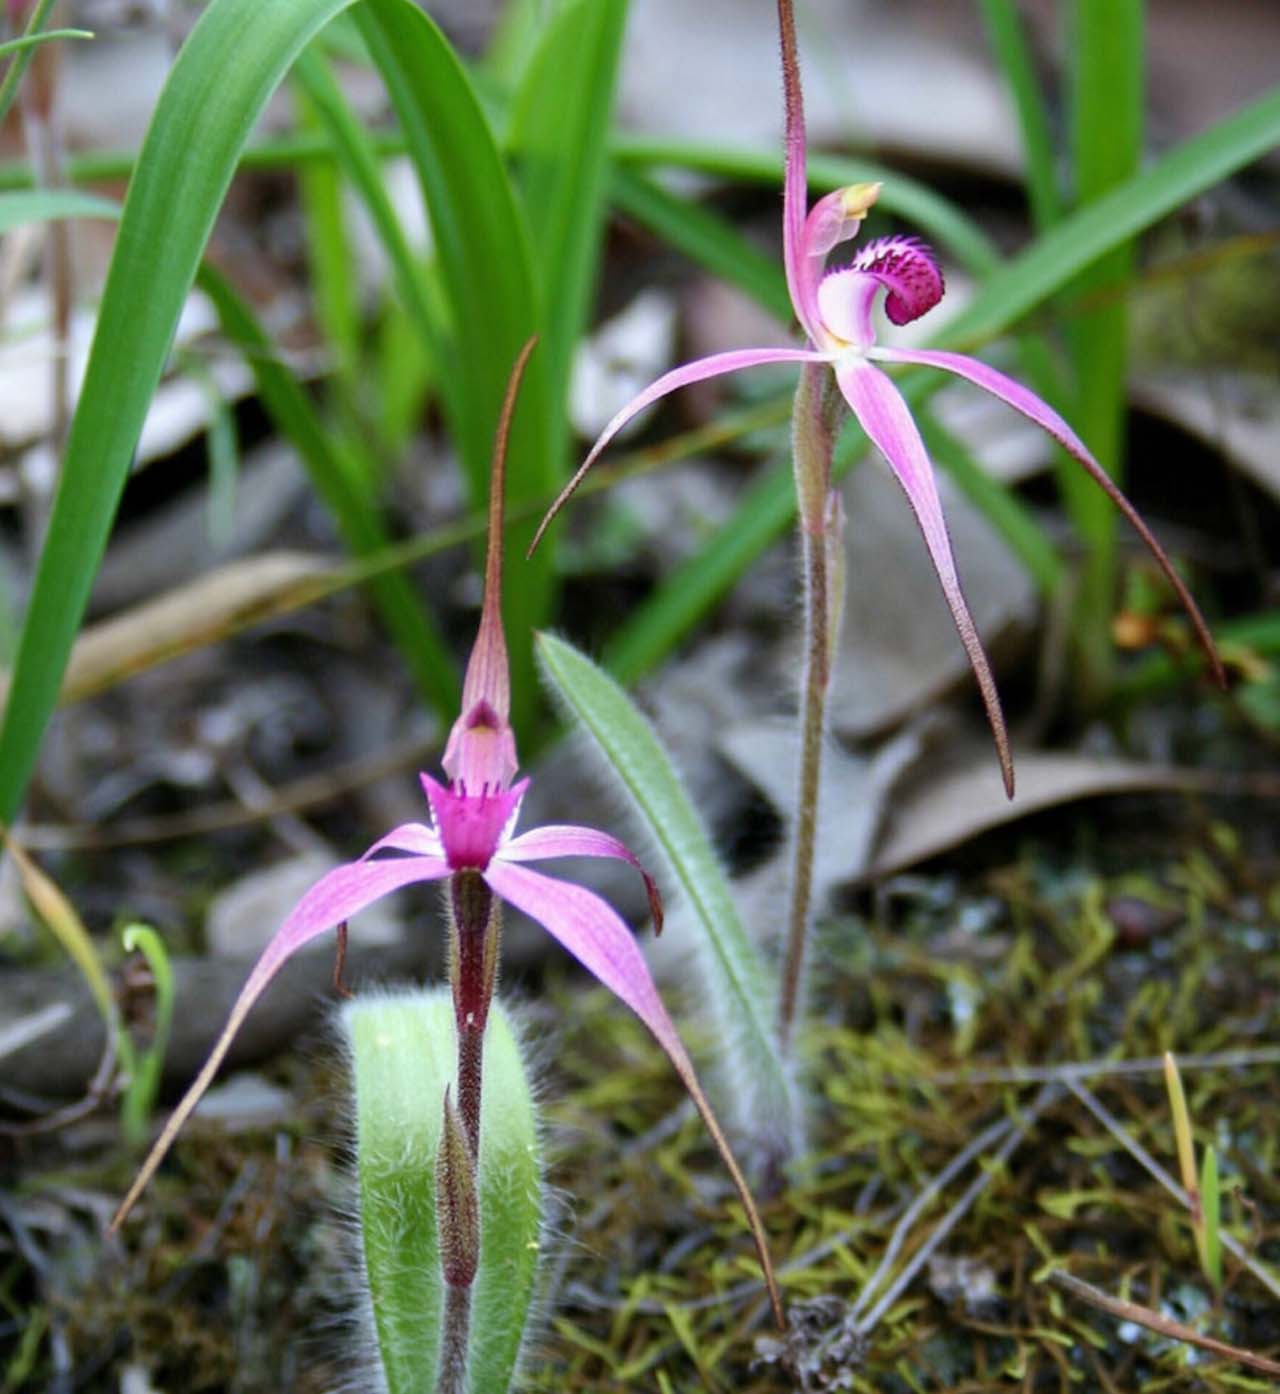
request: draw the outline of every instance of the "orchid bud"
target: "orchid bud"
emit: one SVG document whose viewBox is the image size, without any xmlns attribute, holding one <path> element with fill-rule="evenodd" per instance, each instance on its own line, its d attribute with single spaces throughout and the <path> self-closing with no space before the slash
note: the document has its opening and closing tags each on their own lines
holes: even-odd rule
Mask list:
<svg viewBox="0 0 1280 1394">
<path fill-rule="evenodd" d="M 443 1125 L 437 1159 L 437 1208 L 442 1270 L 447 1284 L 460 1288 L 469 1287 L 474 1280 L 478 1265 L 480 1238 L 475 1162 L 458 1109 L 453 1102 L 450 1089 L 446 1088 L 443 1101 Z"/>
</svg>

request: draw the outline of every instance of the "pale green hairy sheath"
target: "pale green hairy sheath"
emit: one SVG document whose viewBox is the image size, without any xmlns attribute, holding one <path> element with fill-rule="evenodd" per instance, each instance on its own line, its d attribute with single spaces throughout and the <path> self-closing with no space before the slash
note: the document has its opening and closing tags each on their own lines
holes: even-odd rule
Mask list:
<svg viewBox="0 0 1280 1394">
<path fill-rule="evenodd" d="M 705 972 L 704 984 L 720 1042 L 727 1085 L 723 1102 L 739 1133 L 764 1146 L 777 1161 L 800 1151 L 801 1114 L 795 1088 L 775 1040 L 776 1000 L 770 977 L 739 916 L 727 879 L 704 824 L 655 729 L 616 682 L 570 644 L 544 633 L 537 636 L 534 647 L 541 667 L 562 707 L 583 726 L 621 783 L 660 852 L 669 879 L 679 883 L 703 930 L 697 950 Z"/>
<path fill-rule="evenodd" d="M 453 1077 L 456 1054 L 453 1005 L 447 988 L 357 998 L 342 1008 L 341 1019 L 350 1054 L 355 1099 L 359 1221 L 367 1294 L 380 1364 L 388 1394 L 435 1394 L 445 1290 L 437 1230 L 436 1162 L 442 1128 L 442 1098 Z M 472 1394 L 503 1394 L 511 1385 L 534 1296 L 542 1219 L 541 1164 L 534 1103 L 515 1032 L 501 1003 L 494 1001 L 486 1034 L 480 1153 L 480 1262 L 473 1289 L 467 1383 Z"/>
</svg>

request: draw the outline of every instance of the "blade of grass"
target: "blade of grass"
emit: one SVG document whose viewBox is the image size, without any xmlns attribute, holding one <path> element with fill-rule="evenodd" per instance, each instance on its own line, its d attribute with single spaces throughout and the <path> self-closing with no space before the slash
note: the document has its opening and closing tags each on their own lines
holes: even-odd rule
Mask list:
<svg viewBox="0 0 1280 1394">
<path fill-rule="evenodd" d="M 447 333 L 441 306 L 434 302 L 428 289 L 425 271 L 411 248 L 383 182 L 378 148 L 352 111 L 328 64 L 311 48 L 300 55 L 294 67 L 295 76 L 325 126 L 336 159 L 363 202 L 389 262 L 394 286 L 402 305 L 414 325 L 426 351 L 439 362 Z"/>
<path fill-rule="evenodd" d="M 951 348 L 971 347 L 1006 331 L 1043 304 L 1101 256 L 1280 143 L 1280 91 L 1280 87 L 1165 155 L 1128 183 L 1064 218 L 1060 224 L 988 276 L 966 309 L 949 322 L 934 343 Z M 789 467 L 776 467 L 752 488 L 733 514 L 686 563 L 677 568 L 615 634 L 606 650 L 607 667 L 619 679 L 629 682 L 655 664 L 791 523 L 795 512 Z M 847 426 L 837 453 L 837 469 L 845 470 L 866 440 Z M 938 385 L 913 374 L 900 380 L 912 406 L 919 406 Z"/>
<path fill-rule="evenodd" d="M 507 139 L 507 151 L 514 157 L 542 292 L 547 398 L 553 413 L 552 459 L 562 461 L 568 449 L 568 420 L 564 410 L 573 355 L 591 308 L 598 270 L 606 202 L 608 143 L 618 62 L 627 13 L 626 0 L 575 0 L 563 6 L 544 30 L 513 103 Z"/>
<path fill-rule="evenodd" d="M 1024 179 L 1033 221 L 1038 231 L 1046 231 L 1058 222 L 1062 213 L 1062 203 L 1057 180 L 1056 159 L 1048 111 L 1035 69 L 1015 0 L 980 0 L 980 6 L 990 45 L 1002 72 L 1017 114 L 1024 159 Z"/>
<path fill-rule="evenodd" d="M 303 45 L 350 0 L 212 0 L 181 49 L 159 100 L 131 182 L 80 399 L 66 444 L 61 475 L 20 641 L 11 690 L 0 732 L 0 819 L 11 820 L 20 805 L 96 573 L 147 410 L 165 363 L 181 309 L 241 152 L 271 93 Z"/>
<path fill-rule="evenodd" d="M 1043 594 L 1052 596 L 1064 579 L 1064 567 L 1058 548 L 1013 490 L 987 473 L 962 442 L 944 427 L 931 412 L 923 411 L 917 419 L 931 457 L 946 469 L 961 491 L 985 516 L 1020 560 Z"/>
<path fill-rule="evenodd" d="M 308 279 L 317 323 L 330 355 L 339 392 L 350 411 L 355 407 L 360 338 L 360 312 L 357 281 L 343 205 L 342 186 L 337 166 L 328 162 L 309 162 L 298 167 L 297 176 L 307 253 Z M 323 121 L 313 89 L 318 80 L 316 70 L 327 76 L 327 69 L 313 47 L 301 53 L 294 67 L 294 88 L 299 127 L 304 131 L 320 131 Z"/>
<path fill-rule="evenodd" d="M 0 235 L 4 235 L 18 226 L 60 218 L 118 218 L 120 211 L 119 205 L 108 199 L 73 189 L 57 188 L 53 189 L 35 189 L 0 192 Z"/>
<path fill-rule="evenodd" d="M 1071 135 L 1076 202 L 1084 207 L 1127 183 L 1138 171 L 1142 158 L 1144 81 L 1144 0 L 1075 0 L 1072 10 Z M 1066 327 L 1074 380 L 1073 426 L 1115 481 L 1124 482 L 1124 426 L 1127 403 L 1128 333 L 1127 286 L 1134 272 L 1135 247 L 1127 238 L 1091 266 L 1065 293 L 1068 298 L 1089 295 L 1090 305 L 1073 313 Z M 1109 631 L 1116 589 L 1116 512 L 1106 498 L 1066 456 L 1060 456 L 1058 483 L 1073 523 L 1087 550 L 1075 606 L 1074 627 L 1080 658 L 1078 677 L 1086 705 L 1092 705 L 1113 687 L 1114 657 Z"/>
<path fill-rule="evenodd" d="M 744 291 L 784 323 L 790 323 L 794 314 L 783 274 L 777 259 L 760 252 L 729 223 L 699 203 L 672 195 L 653 180 L 624 164 L 613 169 L 610 182 L 611 201 L 619 211 L 634 219 L 714 275 Z"/>
<path fill-rule="evenodd" d="M 206 266 L 200 272 L 199 285 L 213 302 L 225 333 L 246 357 L 254 373 L 258 392 L 277 427 L 292 442 L 306 465 L 313 484 L 332 514 L 347 545 L 358 558 L 376 555 L 390 546 L 390 539 L 366 493 L 369 467 L 352 459 L 350 450 L 325 428 L 306 392 L 276 357 L 274 347 L 248 305 L 221 275 Z M 450 720 L 457 709 L 460 687 L 451 652 L 406 575 L 392 571 L 373 576 L 367 582 L 370 593 L 418 686 L 444 720 Z"/>
<path fill-rule="evenodd" d="M 524 341 L 542 325 L 526 223 L 470 78 L 433 21 L 405 0 L 367 0 L 354 12 L 367 45 L 387 85 L 421 182 L 432 226 L 442 288 L 452 316 L 447 373 L 440 375 L 445 407 L 462 460 L 472 507 L 480 511 L 486 494 L 492 434 L 512 363 Z M 552 610 L 555 557 L 550 553 L 531 564 L 514 564 L 533 537 L 530 523 L 509 526 L 505 545 L 514 562 L 507 570 L 504 605 L 511 665 L 512 719 L 518 730 L 527 730 L 535 695 L 531 634 Z M 546 362 L 535 352 L 526 372 L 509 444 L 507 490 L 511 508 L 554 491 L 564 476 L 563 461 L 554 458 L 555 417 L 562 409 L 549 398 Z"/>
<path fill-rule="evenodd" d="M 197 284 L 213 303 L 225 334 L 245 357 L 255 376 L 256 388 L 277 429 L 295 445 L 319 496 L 331 511 L 348 548 L 360 559 L 385 556 L 394 546 L 368 496 L 373 467 L 357 458 L 358 443 L 345 443 L 326 428 L 308 394 L 279 360 L 274 346 L 253 311 L 221 274 L 204 262 L 197 273 Z M 390 634 L 397 643 L 422 694 L 446 722 L 455 715 L 460 687 L 452 654 L 410 581 L 392 568 L 362 576 Z M 67 190 L 58 195 L 22 192 L 0 193 L 0 231 L 19 221 L 31 221 L 36 215 L 119 218 L 122 209 L 111 201 Z M 204 383 L 213 391 L 213 383 L 205 374 Z"/>
<path fill-rule="evenodd" d="M 0 43 L 0 58 L 4 58 L 52 41 L 71 39 L 93 40 L 96 35 L 91 31 L 74 28 L 63 28 L 20 37 Z"/>
<path fill-rule="evenodd" d="M 998 264 L 1000 254 L 981 228 L 956 206 L 921 183 L 882 165 L 866 161 L 811 154 L 808 163 L 809 188 L 814 194 L 861 182 L 885 182 L 876 208 L 894 214 L 922 229 L 938 245 L 974 274 L 986 273 Z M 613 143 L 614 160 L 623 167 L 670 167 L 690 170 L 736 182 L 752 182 L 782 186 L 783 164 L 781 154 L 749 150 L 731 150 L 689 142 L 616 136 Z"/>
<path fill-rule="evenodd" d="M 0 124 L 4 121 L 15 98 L 22 79 L 39 44 L 48 38 L 41 34 L 55 0 L 38 0 L 29 16 L 23 33 L 14 43 L 14 56 L 0 81 Z"/>
</svg>

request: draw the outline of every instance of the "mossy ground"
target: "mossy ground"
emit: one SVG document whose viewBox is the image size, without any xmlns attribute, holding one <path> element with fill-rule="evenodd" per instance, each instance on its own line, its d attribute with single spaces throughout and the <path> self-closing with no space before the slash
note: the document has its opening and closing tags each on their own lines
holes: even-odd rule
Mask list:
<svg viewBox="0 0 1280 1394">
<path fill-rule="evenodd" d="M 803 1044 L 814 1098 L 813 1156 L 764 1210 L 788 1299 L 800 1307 L 813 1387 L 881 1391 L 1270 1389 L 1274 1382 L 1084 1307 L 1044 1280 L 1060 1268 L 1231 1343 L 1266 1353 L 1280 1349 L 1280 1302 L 1228 1254 L 1225 1291 L 1216 1297 L 1200 1272 L 1187 1215 L 1069 1086 L 1002 1075 L 1009 1066 L 1100 1062 L 1084 1086 L 1131 1138 L 1176 1172 L 1168 1104 L 1159 1070 L 1120 1073 L 1102 1062 L 1146 1060 L 1172 1048 L 1181 1056 L 1197 1140 L 1219 1147 L 1228 1227 L 1258 1260 L 1280 1272 L 1280 1078 L 1271 1047 L 1280 993 L 1280 857 L 1247 805 L 1209 813 L 1142 801 L 1091 806 L 1087 822 L 1058 815 L 856 899 L 825 926 L 813 1020 Z M 10 1247 L 0 1260 L 0 1320 L 13 1338 L 0 1388 L 117 1389 L 124 1364 L 140 1365 L 160 1390 L 319 1391 L 347 1385 L 355 1367 L 347 1326 L 352 1305 L 343 1271 L 347 1240 L 333 1203 L 344 1194 L 338 1066 L 315 1049 L 279 1063 L 302 1106 L 280 1127 L 235 1135 L 192 1129 L 119 1246 L 103 1242 L 103 1225 L 130 1169 L 107 1130 L 22 1144 L 6 1209 Z M 758 1356 L 770 1322 L 746 1232 L 696 1119 L 680 1115 L 678 1087 L 642 1029 L 602 992 L 556 977 L 528 1002 L 535 1033 L 544 1036 L 550 1178 L 563 1203 L 550 1258 L 557 1300 L 531 1347 L 526 1376 L 533 1391 L 783 1391 L 797 1380 Z M 997 1135 L 906 1227 L 890 1275 L 906 1264 L 977 1177 L 986 1182 L 932 1257 L 866 1334 L 850 1318 L 908 1205 L 986 1129 Z M 1004 1163 L 993 1162 L 1002 1118 L 1025 1124 Z M 1254 1051 L 1257 1064 L 1197 1067 L 1196 1057 Z M 714 1042 L 694 1038 L 701 1059 L 714 1057 Z"/>
</svg>

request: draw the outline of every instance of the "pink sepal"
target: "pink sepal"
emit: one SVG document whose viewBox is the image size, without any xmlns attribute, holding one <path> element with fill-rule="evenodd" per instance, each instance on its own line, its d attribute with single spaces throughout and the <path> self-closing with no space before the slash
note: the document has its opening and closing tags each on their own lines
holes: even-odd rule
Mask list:
<svg viewBox="0 0 1280 1394">
<path fill-rule="evenodd" d="M 840 389 L 868 436 L 884 456 L 902 486 L 913 509 L 963 645 L 974 672 L 994 736 L 1007 794 L 1012 797 L 1014 789 L 1013 765 L 1005 723 L 994 679 L 959 581 L 932 466 L 909 407 L 888 377 L 863 358 L 852 357 L 842 360 L 836 369 Z"/>
</svg>

